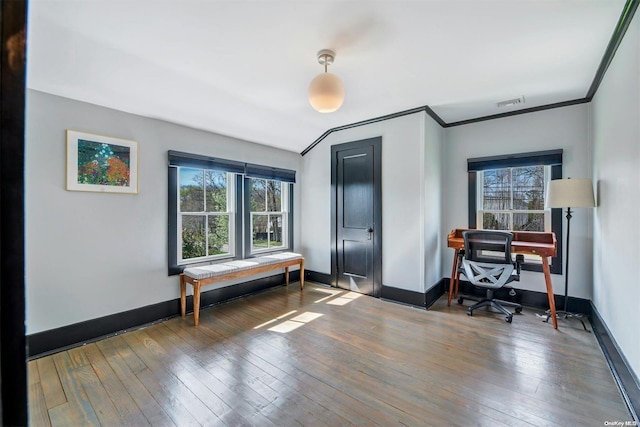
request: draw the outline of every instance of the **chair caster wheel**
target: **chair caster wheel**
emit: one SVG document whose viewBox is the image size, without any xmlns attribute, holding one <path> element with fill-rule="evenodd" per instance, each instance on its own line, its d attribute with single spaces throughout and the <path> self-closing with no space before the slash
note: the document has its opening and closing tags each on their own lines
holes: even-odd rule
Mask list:
<svg viewBox="0 0 640 427">
<path fill-rule="evenodd" d="M 522 311 L 522 307 L 516 307 L 515 310 L 516 313 L 521 313 Z"/>
<path fill-rule="evenodd" d="M 459 305 L 460 304 L 463 304 L 464 299 L 461 297 L 459 297 L 457 301 Z"/>
<path fill-rule="evenodd" d="M 468 310 L 467 313 L 468 316 L 473 316 L 473 312 L 470 310 Z"/>
<path fill-rule="evenodd" d="M 506 322 L 508 323 L 512 323 L 512 316 L 507 316 L 505 319 Z"/>
</svg>

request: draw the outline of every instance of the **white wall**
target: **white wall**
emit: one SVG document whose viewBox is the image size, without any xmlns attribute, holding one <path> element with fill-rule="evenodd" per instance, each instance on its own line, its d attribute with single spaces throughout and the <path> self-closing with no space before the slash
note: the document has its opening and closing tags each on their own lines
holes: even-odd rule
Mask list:
<svg viewBox="0 0 640 427">
<path fill-rule="evenodd" d="M 444 171 L 443 162 L 443 149 L 445 130 L 429 116 L 425 116 L 424 155 L 424 175 L 423 184 L 425 197 L 423 205 L 424 213 L 424 263 L 425 285 L 427 289 L 442 279 L 441 260 L 443 251 L 446 250 L 446 237 L 441 233 L 442 221 L 442 211 L 443 183 L 442 176 Z"/>
<path fill-rule="evenodd" d="M 427 183 L 426 178 L 437 176 L 440 170 L 430 164 L 430 170 L 425 169 L 425 159 L 439 164 L 439 152 L 440 140 L 429 140 L 429 144 L 425 144 L 425 137 L 437 138 L 439 134 L 431 125 L 427 127 L 424 120 L 431 120 L 422 112 L 341 131 L 333 132 L 303 157 L 302 214 L 302 227 L 304 231 L 301 244 L 306 260 L 305 267 L 311 270 L 327 274 L 331 273 L 330 256 L 331 226 L 330 222 L 331 166 L 331 145 L 382 136 L 382 228 L 383 248 L 382 285 L 414 291 L 422 292 L 440 279 L 440 272 L 436 269 L 425 272 L 425 259 L 439 259 L 439 254 L 425 252 L 437 246 L 437 233 L 433 225 L 425 226 L 425 212 L 426 185 L 438 186 L 439 182 Z M 430 201 L 428 214 L 433 216 L 429 221 L 439 221 L 439 189 L 428 193 L 434 200 Z M 425 235 L 430 232 L 429 246 L 425 246 Z M 431 150 L 438 160 L 433 160 Z"/>
<path fill-rule="evenodd" d="M 589 109 L 587 103 L 572 106 L 547 110 L 455 127 L 447 128 L 445 134 L 444 157 L 444 178 L 442 235 L 446 235 L 452 228 L 468 227 L 468 188 L 467 159 L 479 157 L 564 148 L 563 161 L 563 177 L 582 178 L 591 176 L 591 148 L 588 129 Z M 571 250 L 569 296 L 591 299 L 592 270 L 591 266 L 592 246 L 591 226 L 593 213 L 591 209 L 577 209 L 571 221 Z M 513 283 L 516 288 L 545 292 L 543 273 L 523 271 L 520 282 Z M 450 277 L 453 249 L 444 249 L 442 256 L 442 268 L 445 276 Z M 555 294 L 564 294 L 564 275 L 551 275 Z M 566 232 L 566 220 L 563 213 L 563 232 Z"/>
<path fill-rule="evenodd" d="M 26 239 L 27 333 L 31 334 L 160 302 L 179 298 L 178 276 L 167 277 L 167 150 L 171 149 L 297 170 L 300 183 L 301 156 L 297 153 L 289 152 L 130 114 L 29 90 L 27 94 L 26 147 Z M 135 140 L 139 143 L 139 195 L 75 192 L 65 191 L 66 128 Z M 300 240 L 300 184 L 295 186 L 294 245 L 297 250 Z"/>
<path fill-rule="evenodd" d="M 637 12 L 592 102 L 592 115 L 594 148 L 593 165 L 593 179 L 596 186 L 597 207 L 594 219 L 594 281 L 593 302 L 637 377 L 640 373 L 640 333 L 637 326 L 640 321 L 640 163 L 640 18 Z"/>
</svg>

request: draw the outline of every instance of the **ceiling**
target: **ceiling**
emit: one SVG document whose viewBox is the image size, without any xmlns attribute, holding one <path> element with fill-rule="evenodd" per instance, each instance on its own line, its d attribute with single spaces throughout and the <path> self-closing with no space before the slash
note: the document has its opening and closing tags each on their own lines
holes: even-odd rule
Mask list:
<svg viewBox="0 0 640 427">
<path fill-rule="evenodd" d="M 27 77 L 28 88 L 293 151 L 301 152 L 329 129 L 427 105 L 446 123 L 585 98 L 624 6 L 625 0 L 417 0 L 412 1 L 280 0 L 33 0 L 29 1 Z M 321 114 L 312 109 L 306 97 L 309 82 L 323 70 L 315 54 L 326 47 L 337 51 L 335 62 L 328 70 L 340 76 L 347 92 L 343 107 L 335 113 Z M 524 96 L 525 103 L 498 109 L 496 102 Z"/>
</svg>

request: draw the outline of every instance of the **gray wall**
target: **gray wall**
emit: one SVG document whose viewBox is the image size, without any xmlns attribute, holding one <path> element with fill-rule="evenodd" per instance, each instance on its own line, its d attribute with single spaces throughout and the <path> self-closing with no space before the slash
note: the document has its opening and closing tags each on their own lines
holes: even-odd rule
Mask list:
<svg viewBox="0 0 640 427">
<path fill-rule="evenodd" d="M 594 276 L 593 302 L 637 377 L 640 373 L 640 275 L 640 94 L 640 17 L 637 12 L 592 102 L 593 141 L 594 145 L 593 166 L 593 179 L 596 186 L 597 207 L 594 219 L 594 252 L 593 256 Z"/>
<path fill-rule="evenodd" d="M 382 285 L 419 292 L 436 283 L 441 277 L 439 266 L 431 260 L 439 260 L 440 200 L 440 179 L 442 132 L 431 118 L 421 112 L 402 117 L 332 133 L 303 157 L 302 214 L 302 249 L 306 258 L 305 268 L 327 274 L 331 273 L 330 258 L 330 234 L 331 230 L 330 195 L 331 188 L 330 147 L 337 144 L 382 136 L 382 215 L 383 251 Z"/>
<path fill-rule="evenodd" d="M 446 235 L 452 228 L 468 226 L 468 203 L 467 158 L 509 154 L 563 148 L 564 152 L 563 161 L 563 177 L 582 178 L 591 177 L 591 147 L 589 135 L 589 108 L 587 104 L 576 105 L 454 127 L 446 129 L 444 156 L 445 165 L 442 234 Z M 571 230 L 570 295 L 590 299 L 592 278 L 591 258 L 592 254 L 592 235 L 591 231 L 592 209 L 578 209 L 572 219 Z M 514 283 L 516 288 L 545 292 L 544 280 L 541 273 L 523 271 L 520 282 Z M 450 276 L 453 250 L 447 249 L 442 256 L 442 266 L 445 276 Z M 551 275 L 555 294 L 564 294 L 564 275 Z M 563 224 L 567 223 L 563 215 Z"/>
<path fill-rule="evenodd" d="M 301 156 L 297 153 L 285 151 L 51 95 L 31 90 L 27 93 L 26 148 L 26 237 L 27 333 L 31 334 L 180 297 L 177 276 L 167 277 L 167 150 L 171 149 L 297 170 L 300 183 Z M 139 195 L 132 195 L 65 191 L 66 129 L 136 140 L 139 145 Z M 300 184 L 295 186 L 294 245 L 297 250 L 300 240 Z"/>
<path fill-rule="evenodd" d="M 423 180 L 424 202 L 424 214 L 423 218 L 424 234 L 424 250 L 423 254 L 425 285 L 425 290 L 439 281 L 443 276 L 441 269 L 441 259 L 443 251 L 447 248 L 446 236 L 441 233 L 443 208 L 442 200 L 444 196 L 443 176 L 444 172 L 443 153 L 444 146 L 445 130 L 429 116 L 425 116 L 424 151 L 424 175 Z"/>
</svg>

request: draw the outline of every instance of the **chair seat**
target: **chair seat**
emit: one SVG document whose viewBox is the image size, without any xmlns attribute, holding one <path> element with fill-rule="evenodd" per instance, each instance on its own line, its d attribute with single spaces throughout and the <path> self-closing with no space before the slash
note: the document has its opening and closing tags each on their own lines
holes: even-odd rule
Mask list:
<svg viewBox="0 0 640 427">
<path fill-rule="evenodd" d="M 457 273 L 463 274 L 473 285 L 487 289 L 487 296 L 468 309 L 468 315 L 472 315 L 474 310 L 481 307 L 492 307 L 506 315 L 505 320 L 510 324 L 512 320 L 512 313 L 505 308 L 502 304 L 511 306 L 516 308 L 516 313 L 522 310 L 522 305 L 497 300 L 493 297 L 494 291 L 515 280 L 519 280 L 520 259 L 516 256 L 516 266 L 511 259 L 511 244 L 513 236 L 510 232 L 490 230 L 469 230 L 462 233 L 465 245 L 464 254 Z M 458 301 L 461 305 L 465 297 L 459 297 Z"/>
<path fill-rule="evenodd" d="M 497 264 L 471 261 L 463 258 L 462 265 L 463 273 L 472 284 L 488 288 L 497 289 L 502 287 L 507 283 L 514 280 L 513 275 L 515 270 L 513 264 Z"/>
</svg>

